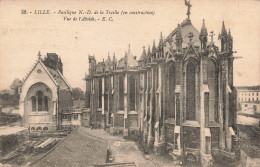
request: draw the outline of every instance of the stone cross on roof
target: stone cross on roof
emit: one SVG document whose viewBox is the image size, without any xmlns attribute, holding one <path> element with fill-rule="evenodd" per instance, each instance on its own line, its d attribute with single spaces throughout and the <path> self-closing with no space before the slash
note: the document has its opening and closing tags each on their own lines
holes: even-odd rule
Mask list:
<svg viewBox="0 0 260 167">
<path fill-rule="evenodd" d="M 41 54 L 39 50 L 37 57 L 38 55 L 38 59 L 41 59 Z"/>
</svg>

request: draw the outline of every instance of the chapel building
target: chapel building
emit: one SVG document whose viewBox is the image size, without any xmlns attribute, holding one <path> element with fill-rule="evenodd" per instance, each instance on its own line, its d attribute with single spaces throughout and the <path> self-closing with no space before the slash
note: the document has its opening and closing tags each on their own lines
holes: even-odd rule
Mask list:
<svg viewBox="0 0 260 167">
<path fill-rule="evenodd" d="M 20 114 L 23 119 L 23 125 L 30 128 L 30 131 L 54 131 L 61 128 L 62 122 L 62 117 L 63 113 L 69 111 L 72 106 L 72 89 L 63 75 L 63 65 L 61 60 L 59 56 L 55 53 L 47 53 L 47 55 L 43 60 L 39 51 L 37 62 L 33 66 L 33 67 L 29 72 L 24 79 L 19 89 L 20 96 L 19 109 Z"/>
</svg>

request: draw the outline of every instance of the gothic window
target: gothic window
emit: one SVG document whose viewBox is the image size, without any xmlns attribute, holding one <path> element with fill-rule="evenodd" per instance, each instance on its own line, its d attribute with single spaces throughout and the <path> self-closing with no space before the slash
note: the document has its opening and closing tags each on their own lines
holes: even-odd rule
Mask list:
<svg viewBox="0 0 260 167">
<path fill-rule="evenodd" d="M 99 93 L 98 100 L 99 108 L 102 108 L 102 79 L 99 79 Z"/>
<path fill-rule="evenodd" d="M 106 93 L 104 96 L 104 107 L 105 111 L 108 111 L 108 95 Z"/>
<path fill-rule="evenodd" d="M 167 111 L 168 111 L 167 116 L 173 118 L 175 118 L 175 112 L 174 114 L 175 108 L 175 68 L 174 64 L 171 64 L 169 68 L 169 76 L 168 74 L 169 78 L 169 100 L 168 98 L 169 102 L 168 103 L 169 107 Z"/>
<path fill-rule="evenodd" d="M 159 68 L 156 68 L 156 87 L 158 90 L 159 84 Z"/>
<path fill-rule="evenodd" d="M 207 69 L 208 75 L 208 85 L 210 93 L 209 96 L 209 121 L 213 121 L 217 122 L 218 114 L 218 72 L 216 64 L 213 60 L 209 60 L 208 63 L 208 71 Z"/>
<path fill-rule="evenodd" d="M 152 84 L 152 72 L 150 71 L 148 71 L 148 87 L 149 93 L 151 88 Z"/>
<path fill-rule="evenodd" d="M 136 83 L 135 76 L 131 75 L 129 78 L 129 85 L 130 83 L 129 88 L 130 103 L 130 110 L 135 110 L 136 95 Z"/>
<path fill-rule="evenodd" d="M 48 111 L 48 97 L 46 96 L 44 96 L 44 111 Z"/>
<path fill-rule="evenodd" d="M 181 94 L 177 94 L 176 97 L 176 125 L 180 125 L 180 97 L 179 99 L 180 95 Z"/>
<path fill-rule="evenodd" d="M 32 105 L 32 111 L 36 111 L 36 99 L 34 95 L 31 99 Z"/>
<path fill-rule="evenodd" d="M 196 120 L 195 110 L 196 104 L 195 106 L 196 99 L 195 101 L 196 91 L 195 93 L 196 89 L 195 82 L 196 81 L 195 77 L 196 77 L 195 73 L 196 69 L 195 67 L 196 67 L 194 63 L 193 62 L 189 62 L 187 66 L 186 76 L 187 74 L 186 83 L 186 119 L 189 120 Z"/>
<path fill-rule="evenodd" d="M 86 91 L 86 108 L 90 108 L 90 99 L 91 95 L 90 97 L 90 91 Z"/>
<path fill-rule="evenodd" d="M 210 116 L 209 106 L 210 96 L 208 92 L 204 94 L 204 108 L 205 112 L 204 110 L 205 114 L 205 126 L 208 127 L 209 127 L 209 120 L 210 122 L 209 117 L 210 117 L 209 114 Z"/>
<path fill-rule="evenodd" d="M 38 101 L 38 111 L 43 111 L 43 104 L 42 103 L 43 99 L 43 95 L 42 91 L 38 91 L 37 93 Z"/>
<path fill-rule="evenodd" d="M 124 110 L 124 79 L 121 75 L 121 77 L 119 77 L 119 110 Z"/>
<path fill-rule="evenodd" d="M 110 78 L 106 77 L 104 79 L 105 84 L 104 82 L 105 91 L 108 91 L 109 89 L 109 79 Z"/>
</svg>

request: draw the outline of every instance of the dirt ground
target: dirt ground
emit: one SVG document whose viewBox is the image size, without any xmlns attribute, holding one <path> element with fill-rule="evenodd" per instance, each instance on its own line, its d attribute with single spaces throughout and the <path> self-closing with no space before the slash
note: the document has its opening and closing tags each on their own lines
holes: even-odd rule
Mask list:
<svg viewBox="0 0 260 167">
<path fill-rule="evenodd" d="M 113 136 L 107 132 L 103 130 L 99 129 L 92 129 L 86 128 L 86 133 L 100 138 L 100 140 L 107 140 L 109 144 L 109 146 L 112 152 L 112 156 L 113 156 L 115 160 L 113 161 L 116 163 L 131 162 L 135 162 L 136 166 L 141 167 L 168 167 L 173 166 L 173 162 L 169 158 L 164 156 L 160 157 L 153 154 L 145 155 L 139 150 L 137 144 L 133 141 L 127 140 L 122 138 L 124 137 L 120 136 Z"/>
</svg>

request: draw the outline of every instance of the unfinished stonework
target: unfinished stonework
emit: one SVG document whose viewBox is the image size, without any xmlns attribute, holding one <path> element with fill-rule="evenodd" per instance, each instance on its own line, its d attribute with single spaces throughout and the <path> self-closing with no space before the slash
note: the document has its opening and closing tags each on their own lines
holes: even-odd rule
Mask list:
<svg viewBox="0 0 260 167">
<path fill-rule="evenodd" d="M 222 28 L 218 38 L 221 44 L 220 49 L 215 43 L 214 32 L 210 33 L 210 40 L 204 19 L 200 31 L 194 27 L 189 16 L 180 24 L 164 39 L 161 32 L 158 44 L 153 41 L 152 47 L 148 46 L 148 51 L 143 46 L 143 51 L 138 60 L 133 54 L 129 47 L 120 60 L 117 60 L 115 54 L 111 58 L 109 54 L 102 62 L 96 62 L 95 56 L 89 55 L 89 73 L 85 77 L 87 88 L 88 104 L 90 104 L 93 118 L 98 117 L 97 115 L 99 110 L 106 114 L 108 118 L 103 120 L 102 125 L 111 125 L 111 129 L 118 128 L 122 128 L 124 137 L 129 135 L 134 130 L 138 130 L 143 133 L 141 136 L 148 147 L 153 147 L 157 155 L 164 155 L 166 152 L 166 148 L 173 150 L 172 154 L 174 159 L 184 162 L 193 159 L 197 162 L 201 162 L 205 166 L 212 164 L 212 155 L 217 149 L 219 153 L 227 152 L 226 156 L 233 155 L 235 150 L 238 148 L 233 139 L 238 136 L 238 131 L 236 123 L 236 90 L 233 84 L 233 38 L 230 31 L 228 32 L 223 21 Z M 93 119 L 93 123 L 97 125 L 100 124 L 99 120 Z"/>
</svg>

